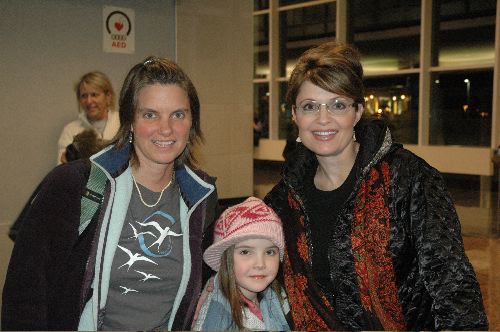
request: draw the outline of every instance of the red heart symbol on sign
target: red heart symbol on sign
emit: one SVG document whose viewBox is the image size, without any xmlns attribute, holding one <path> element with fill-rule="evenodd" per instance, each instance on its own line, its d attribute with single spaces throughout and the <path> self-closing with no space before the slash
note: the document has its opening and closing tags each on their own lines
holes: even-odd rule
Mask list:
<svg viewBox="0 0 500 332">
<path fill-rule="evenodd" d="M 119 22 L 115 22 L 115 24 L 114 24 L 116 29 L 119 31 L 123 28 L 124 24 L 123 26 L 123 23 Z"/>
</svg>

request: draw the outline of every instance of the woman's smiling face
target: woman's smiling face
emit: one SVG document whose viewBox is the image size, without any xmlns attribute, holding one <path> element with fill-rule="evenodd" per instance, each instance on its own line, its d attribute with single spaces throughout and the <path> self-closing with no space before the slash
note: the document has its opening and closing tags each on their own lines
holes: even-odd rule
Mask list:
<svg viewBox="0 0 500 332">
<path fill-rule="evenodd" d="M 309 81 L 305 81 L 300 87 L 295 103 L 293 114 L 293 119 L 298 127 L 299 135 L 304 145 L 318 156 L 337 156 L 342 154 L 346 149 L 354 143 L 353 136 L 354 125 L 360 120 L 363 110 L 360 104 L 357 109 L 354 105 L 354 101 L 350 98 L 327 91 L 317 86 Z M 343 114 L 339 115 L 333 114 L 327 110 L 327 105 L 321 105 L 318 112 L 307 114 L 297 109 L 297 105 L 302 105 L 308 101 L 312 101 L 323 104 L 331 104 L 336 100 L 343 104 L 348 108 Z"/>
<path fill-rule="evenodd" d="M 132 128 L 134 135 L 134 146 L 140 165 L 145 163 L 156 164 L 172 164 L 175 160 L 184 150 L 188 142 L 192 121 L 189 99 L 185 91 L 180 87 L 176 85 L 168 85 L 154 84 L 142 88 L 138 95 L 137 107 L 134 121 Z"/>
</svg>

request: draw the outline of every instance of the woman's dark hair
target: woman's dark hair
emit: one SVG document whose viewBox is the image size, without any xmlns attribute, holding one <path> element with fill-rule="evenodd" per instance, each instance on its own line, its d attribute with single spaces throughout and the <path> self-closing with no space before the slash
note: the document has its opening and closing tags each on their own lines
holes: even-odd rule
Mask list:
<svg viewBox="0 0 500 332">
<path fill-rule="evenodd" d="M 128 143 L 132 125 L 136 114 L 139 93 L 144 87 L 156 84 L 167 85 L 175 85 L 183 89 L 188 96 L 192 118 L 192 123 L 189 135 L 188 143 L 182 154 L 176 159 L 176 164 L 185 164 L 191 167 L 195 167 L 196 161 L 192 151 L 193 147 L 204 141 L 200 123 L 200 105 L 196 89 L 187 75 L 176 63 L 168 59 L 150 56 L 140 63 L 135 65 L 129 72 L 125 79 L 120 93 L 119 106 L 120 127 L 118 132 L 113 141 L 117 148 L 123 148 Z M 132 144 L 131 146 L 130 155 L 132 163 L 138 163 L 137 155 Z"/>
<path fill-rule="evenodd" d="M 353 99 L 355 103 L 365 105 L 364 96 L 363 69 L 360 60 L 360 54 L 353 46 L 335 41 L 331 41 L 310 49 L 302 54 L 292 72 L 288 85 L 286 100 L 290 107 L 295 105 L 300 87 L 305 81 L 309 81 L 315 85 L 327 91 L 348 97 Z"/>
</svg>

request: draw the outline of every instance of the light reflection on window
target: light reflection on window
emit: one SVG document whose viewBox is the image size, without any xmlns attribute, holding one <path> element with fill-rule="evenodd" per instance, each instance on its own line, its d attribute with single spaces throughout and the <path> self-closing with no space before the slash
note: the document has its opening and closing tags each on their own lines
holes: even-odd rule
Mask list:
<svg viewBox="0 0 500 332">
<path fill-rule="evenodd" d="M 260 15 L 254 16 L 254 78 L 269 78 L 269 14 L 262 14 Z"/>
<path fill-rule="evenodd" d="M 254 85 L 254 145 L 258 145 L 258 139 L 263 138 L 269 138 L 269 83 L 259 83 Z"/>
<path fill-rule="evenodd" d="M 433 37 L 432 64 L 433 66 L 446 67 L 475 65 L 492 65 L 494 61 L 495 22 L 496 8 L 496 1 L 492 0 L 456 1 L 457 0 L 434 0 L 434 6 L 433 10 L 438 14 L 434 16 L 433 27 Z"/>
<path fill-rule="evenodd" d="M 411 0 L 405 1 L 379 1 L 349 0 L 350 15 L 347 23 L 351 32 L 349 39 L 363 54 L 362 63 L 366 74 L 382 72 L 394 72 L 401 69 L 409 69 L 418 68 L 420 64 L 419 54 L 420 50 L 420 16 L 421 8 L 420 1 Z"/>
<path fill-rule="evenodd" d="M 335 37 L 335 24 L 336 10 L 335 3 L 329 3 L 320 5 L 304 7 L 280 12 L 280 62 L 279 66 L 280 70 L 280 77 L 289 77 L 292 70 L 297 60 L 300 56 L 304 52 L 311 47 L 316 46 L 328 40 L 333 40 Z"/>
<path fill-rule="evenodd" d="M 493 74 L 492 70 L 470 72 L 462 71 L 438 73 L 434 73 L 432 77 L 430 127 L 430 144 L 437 145 L 489 146 L 491 138 L 492 98 Z"/>
<path fill-rule="evenodd" d="M 418 139 L 418 75 L 414 74 L 410 75 L 392 76 L 380 78 L 369 78 L 365 79 L 365 83 L 366 89 L 364 117 L 371 118 L 376 118 L 384 120 L 388 125 L 394 140 L 403 143 L 412 144 L 416 144 Z"/>
</svg>

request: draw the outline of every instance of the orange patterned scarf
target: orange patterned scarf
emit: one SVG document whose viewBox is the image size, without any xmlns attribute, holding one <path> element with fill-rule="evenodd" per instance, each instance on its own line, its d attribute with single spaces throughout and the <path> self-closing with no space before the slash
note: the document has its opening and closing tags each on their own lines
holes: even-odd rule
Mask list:
<svg viewBox="0 0 500 332">
<path fill-rule="evenodd" d="M 351 241 L 355 271 L 357 275 L 358 287 L 360 301 L 363 309 L 375 315 L 385 330 L 405 330 L 406 326 L 401 305 L 398 300 L 394 270 L 389 250 L 390 232 L 389 210 L 385 198 L 389 194 L 390 182 L 389 165 L 384 162 L 379 166 L 372 168 L 367 178 L 362 181 L 361 186 L 357 194 L 352 224 Z M 284 226 L 287 248 L 283 264 L 284 282 L 290 304 L 295 330 L 333 330 L 346 329 L 338 320 L 335 315 L 333 306 L 315 282 L 310 282 L 314 278 L 310 275 L 309 260 L 310 260 L 303 215 L 298 204 L 291 192 L 288 193 L 288 203 L 292 210 L 299 217 L 298 222 L 292 227 Z"/>
</svg>

